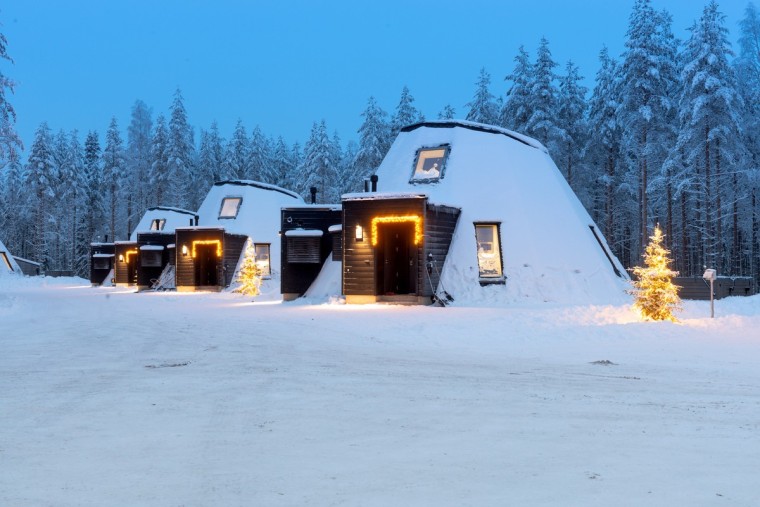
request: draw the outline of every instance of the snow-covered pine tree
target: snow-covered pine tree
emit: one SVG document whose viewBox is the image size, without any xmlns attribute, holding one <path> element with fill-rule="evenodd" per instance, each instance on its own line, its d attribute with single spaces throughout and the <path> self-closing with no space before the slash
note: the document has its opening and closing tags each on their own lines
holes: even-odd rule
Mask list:
<svg viewBox="0 0 760 507">
<path fill-rule="evenodd" d="M 292 154 L 284 140 L 280 135 L 274 144 L 274 147 L 272 157 L 272 167 L 274 178 L 274 184 L 289 189 L 288 175 L 292 170 Z"/>
<path fill-rule="evenodd" d="M 511 81 L 512 85 L 506 93 L 506 99 L 500 112 L 500 123 L 502 127 L 523 133 L 527 132 L 528 122 L 532 114 L 533 107 L 531 99 L 531 88 L 533 81 L 533 67 L 529 55 L 524 46 L 520 46 L 518 53 L 514 60 L 515 64 L 513 72 L 505 77 L 505 81 Z"/>
<path fill-rule="evenodd" d="M 360 137 L 358 151 L 353 163 L 355 173 L 352 179 L 356 185 L 356 190 L 360 189 L 364 179 L 369 177 L 376 171 L 390 146 L 390 127 L 385 118 L 388 114 L 378 106 L 374 97 L 369 97 L 366 109 L 360 114 L 364 119 L 358 131 Z"/>
<path fill-rule="evenodd" d="M 217 122 L 213 121 L 209 131 L 202 130 L 200 136 L 199 159 L 199 170 L 200 181 L 196 183 L 202 193 L 206 191 L 216 182 L 222 180 L 225 169 L 225 152 L 223 146 L 224 141 L 220 135 L 218 129 Z"/>
<path fill-rule="evenodd" d="M 267 137 L 263 133 L 260 127 L 256 125 L 253 130 L 249 144 L 250 152 L 250 172 L 246 179 L 250 179 L 270 183 L 272 183 L 271 166 L 270 168 L 271 150 Z"/>
<path fill-rule="evenodd" d="M 553 155 L 557 152 L 557 147 L 562 138 L 562 133 L 557 123 L 558 113 L 558 91 L 555 81 L 557 77 L 553 69 L 558 65 L 552 58 L 548 40 L 544 36 L 541 40 L 538 48 L 536 61 L 533 67 L 529 99 L 530 114 L 526 126 L 526 134 L 542 142 Z"/>
<path fill-rule="evenodd" d="M 227 146 L 226 155 L 227 176 L 232 179 L 242 180 L 247 179 L 251 172 L 250 151 L 250 142 L 247 135 L 246 130 L 241 119 L 238 119 L 231 138 Z"/>
<path fill-rule="evenodd" d="M 261 279 L 261 271 L 256 262 L 255 247 L 251 239 L 248 238 L 241 267 L 238 273 L 236 281 L 240 284 L 234 291 L 249 296 L 256 296 L 260 293 Z"/>
<path fill-rule="evenodd" d="M 634 305 L 646 319 L 676 321 L 673 312 L 680 309 L 680 299 L 678 295 L 678 287 L 673 284 L 672 278 L 679 274 L 671 268 L 670 251 L 663 246 L 663 233 L 657 224 L 644 253 L 644 266 L 632 268 L 636 279 L 632 282 L 634 288 L 632 292 L 636 299 Z"/>
<path fill-rule="evenodd" d="M 604 46 L 599 55 L 600 66 L 596 74 L 595 85 L 590 98 L 588 115 L 589 129 L 595 135 L 587 137 L 586 158 L 593 171 L 593 178 L 599 191 L 595 199 L 597 204 L 592 207 L 592 215 L 597 223 L 602 227 L 604 236 L 618 258 L 628 265 L 618 242 L 620 237 L 618 215 L 616 211 L 616 191 L 619 186 L 619 175 L 617 169 L 619 165 L 621 133 L 617 118 L 617 111 L 620 103 L 618 69 L 616 61 L 610 57 L 608 49 Z"/>
<path fill-rule="evenodd" d="M 89 131 L 85 139 L 84 154 L 84 166 L 83 189 L 85 202 L 87 207 L 84 237 L 87 242 L 105 241 L 104 220 L 104 200 L 103 191 L 104 185 L 101 160 L 101 150 L 97 132 Z M 113 236 L 108 239 L 113 241 Z"/>
<path fill-rule="evenodd" d="M 60 130 L 54 138 L 52 154 L 55 167 L 53 184 L 48 191 L 56 205 L 51 208 L 48 218 L 48 222 L 52 231 L 49 242 L 50 248 L 50 267 L 57 270 L 72 269 L 71 261 L 72 261 L 71 251 L 73 243 L 73 224 L 72 220 L 76 213 L 76 203 L 74 197 L 75 170 L 73 166 L 73 158 L 70 148 L 70 138 L 64 130 Z"/>
<path fill-rule="evenodd" d="M 15 146 L 10 148 L 7 154 L 7 162 L 5 168 L 0 173 L 0 178 L 2 182 L 0 196 L 1 203 L 0 208 L 0 228 L 2 232 L 2 240 L 12 252 L 23 257 L 30 257 L 28 239 L 30 226 L 33 222 L 33 216 L 30 206 L 30 192 L 26 186 L 27 176 L 18 151 Z"/>
<path fill-rule="evenodd" d="M 681 127 L 676 148 L 684 151 L 687 164 L 698 172 L 699 203 L 704 207 L 704 211 L 694 222 L 704 235 L 701 243 L 704 249 L 700 264 L 716 269 L 720 272 L 734 274 L 730 265 L 731 254 L 725 247 L 731 244 L 723 235 L 729 229 L 725 221 L 725 206 L 728 201 L 740 197 L 731 195 L 731 182 L 733 175 L 740 171 L 739 163 L 743 155 L 741 120 L 741 99 L 738 95 L 734 70 L 729 64 L 728 56 L 732 55 L 724 22 L 724 15 L 720 13 L 716 2 L 712 1 L 704 9 L 701 18 L 690 30 L 691 34 L 683 53 L 682 80 L 684 84 L 680 108 L 680 121 Z"/>
<path fill-rule="evenodd" d="M 623 150 L 627 154 L 625 179 L 637 189 L 627 204 L 627 220 L 634 224 L 635 230 L 639 231 L 633 249 L 637 258 L 647 238 L 647 228 L 650 221 L 650 174 L 659 174 L 667 154 L 662 149 L 673 145 L 673 126 L 668 120 L 673 117 L 674 99 L 672 95 L 674 77 L 672 69 L 675 64 L 673 55 L 669 16 L 657 12 L 652 8 L 650 0 L 636 0 L 630 17 L 621 70 L 621 102 L 618 114 L 623 133 Z"/>
<path fill-rule="evenodd" d="M 144 213 L 149 206 L 150 189 L 147 183 L 150 179 L 151 167 L 151 146 L 152 116 L 151 109 L 141 100 L 136 100 L 132 108 L 130 122 L 127 133 L 126 163 L 128 176 L 125 182 L 125 193 L 124 197 L 127 203 L 127 229 L 132 230 L 133 225 Z"/>
<path fill-rule="evenodd" d="M 192 129 L 189 124 L 183 98 L 180 89 L 176 89 L 174 96 L 168 128 L 167 151 L 168 171 L 170 176 L 168 188 L 169 198 L 168 204 L 185 208 L 195 208 L 194 195 L 190 188 L 194 183 L 195 169 L 194 165 L 195 155 Z"/>
<path fill-rule="evenodd" d="M 587 88 L 581 84 L 583 78 L 579 75 L 578 68 L 571 60 L 566 63 L 566 74 L 561 77 L 559 90 L 557 119 L 560 136 L 558 147 L 558 152 L 554 155 L 568 182 L 584 204 L 587 209 L 591 209 L 590 180 L 584 172 L 581 164 L 589 132 L 586 117 L 587 104 L 586 99 Z"/>
<path fill-rule="evenodd" d="M 102 154 L 103 172 L 103 178 L 106 183 L 105 201 L 108 219 L 108 232 L 113 241 L 117 239 L 117 228 L 119 224 L 119 214 L 121 207 L 119 196 L 119 191 L 124 182 L 125 168 L 125 156 L 123 143 L 116 118 L 112 117 L 106 135 L 106 143 Z M 123 240 L 129 240 L 129 231 L 122 229 L 127 233 L 119 236 Z"/>
<path fill-rule="evenodd" d="M 168 190 L 170 177 L 168 158 L 168 133 L 163 115 L 159 114 L 156 119 L 156 123 L 151 143 L 151 184 L 155 191 L 153 205 L 164 206 L 169 204 Z"/>
<path fill-rule="evenodd" d="M 456 113 L 454 108 L 448 103 L 438 114 L 438 120 L 450 120 L 455 118 Z"/>
<path fill-rule="evenodd" d="M 391 131 L 390 136 L 391 142 L 398 134 L 403 127 L 421 121 L 423 118 L 421 114 L 413 104 L 415 100 L 411 94 L 407 86 L 404 86 L 401 93 L 400 99 L 394 114 L 391 119 L 390 128 Z"/>
<path fill-rule="evenodd" d="M 72 226 L 71 237 L 71 253 L 72 257 L 71 268 L 78 277 L 89 278 L 90 246 L 90 239 L 86 237 L 87 227 L 87 215 L 89 211 L 89 204 L 86 200 L 85 193 L 86 184 L 85 155 L 85 150 L 79 139 L 79 132 L 75 130 L 70 133 L 69 144 L 73 193 L 72 197 L 73 203 L 71 221 Z"/>
<path fill-rule="evenodd" d="M 490 74 L 483 68 L 481 68 L 478 79 L 476 82 L 476 91 L 472 101 L 464 105 L 470 108 L 465 120 L 492 125 L 496 125 L 498 121 L 499 112 L 494 99 L 494 95 L 489 90 L 491 78 Z"/>
<path fill-rule="evenodd" d="M 334 151 L 328 134 L 325 119 L 318 123 L 314 123 L 304 151 L 304 156 L 300 171 L 301 176 L 299 180 L 303 183 L 299 191 L 306 199 L 310 199 L 310 187 L 316 187 L 318 201 L 324 203 L 336 202 L 337 198 L 335 194 L 336 166 L 333 159 Z"/>
<path fill-rule="evenodd" d="M 23 145 L 21 140 L 15 130 L 16 114 L 14 108 L 7 99 L 6 91 L 12 93 L 14 92 L 15 82 L 9 78 L 0 69 L 0 169 L 10 159 L 12 150 L 23 150 Z M 7 40 L 4 34 L 0 33 L 0 60 L 4 60 L 13 63 L 12 59 L 7 52 Z"/>
<path fill-rule="evenodd" d="M 51 262 L 48 241 L 48 235 L 49 231 L 47 218 L 51 208 L 55 204 L 50 201 L 49 190 L 55 177 L 54 172 L 54 161 L 52 155 L 52 138 L 50 130 L 45 121 L 36 129 L 27 164 L 27 186 L 30 190 L 31 201 L 30 205 L 34 212 L 33 227 L 27 239 L 29 243 L 28 251 L 32 260 L 42 263 L 46 269 Z"/>
<path fill-rule="evenodd" d="M 342 154 L 338 168 L 338 177 L 336 193 L 338 199 L 345 193 L 361 191 L 362 181 L 356 178 L 357 173 L 355 169 L 354 164 L 358 151 L 358 144 L 351 139 L 347 144 L 345 149 Z"/>
</svg>

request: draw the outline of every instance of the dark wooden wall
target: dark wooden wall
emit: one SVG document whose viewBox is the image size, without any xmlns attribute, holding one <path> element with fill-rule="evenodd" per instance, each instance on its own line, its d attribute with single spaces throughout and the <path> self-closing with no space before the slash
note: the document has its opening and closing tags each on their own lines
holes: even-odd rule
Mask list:
<svg viewBox="0 0 760 507">
<path fill-rule="evenodd" d="M 751 277 L 718 277 L 713 283 L 713 288 L 715 295 L 715 299 L 720 299 L 730 296 L 747 296 L 755 294 Z M 702 278 L 686 277 L 675 277 L 672 282 L 679 287 L 679 297 L 683 299 L 692 300 L 710 300 L 710 290 L 709 281 L 705 282 Z"/>
<path fill-rule="evenodd" d="M 333 246 L 332 235 L 328 232 L 329 226 L 341 224 L 342 218 L 341 209 L 312 207 L 299 207 L 295 208 L 282 208 L 281 213 L 281 280 L 281 294 L 302 294 L 306 292 L 318 275 L 325 261 L 332 251 Z M 287 239 L 285 235 L 286 231 L 293 230 L 299 228 L 323 231 L 323 235 L 320 239 L 320 263 L 289 263 L 287 253 Z"/>
<path fill-rule="evenodd" d="M 134 275 L 130 280 L 129 274 L 130 270 L 127 261 L 127 251 L 137 250 L 138 246 L 137 242 L 131 242 L 129 243 L 119 243 L 114 246 L 114 275 L 115 283 L 120 284 L 136 284 L 136 270 L 133 271 Z M 130 264 L 137 265 L 139 254 L 134 254 L 129 256 Z M 125 261 L 120 263 L 119 259 L 119 255 L 124 256 Z"/>
<path fill-rule="evenodd" d="M 176 229 L 176 261 L 175 282 L 177 287 L 195 287 L 196 283 L 195 278 L 195 267 L 192 255 L 192 242 L 200 240 L 221 240 L 224 248 L 225 237 L 224 230 L 220 228 L 218 229 Z M 185 257 L 181 251 L 184 244 L 188 249 L 188 253 Z"/>
<path fill-rule="evenodd" d="M 105 279 L 114 265 L 114 258 L 112 258 L 109 264 L 111 266 L 107 269 L 95 269 L 93 259 L 94 254 L 114 254 L 114 243 L 96 243 L 91 245 L 90 256 L 90 281 L 94 284 L 101 284 L 106 281 Z"/>
<path fill-rule="evenodd" d="M 395 215 L 415 215 L 426 216 L 426 197 L 414 197 L 398 199 L 383 199 L 349 200 L 343 202 L 343 295 L 376 295 L 377 290 L 375 249 L 371 245 L 371 222 L 373 217 Z M 418 269 L 417 290 L 421 291 L 423 282 L 428 282 L 421 276 L 424 269 L 424 248 L 418 248 L 417 263 Z M 355 237 L 355 225 L 362 225 L 364 232 L 363 241 L 358 241 Z"/>
<path fill-rule="evenodd" d="M 447 206 L 428 204 L 427 213 L 425 218 L 424 269 L 422 273 L 423 278 L 421 295 L 430 296 L 437 290 L 440 282 L 440 275 L 451 244 L 452 239 L 460 214 L 460 209 Z M 427 264 L 431 253 L 434 264 L 428 279 Z"/>
<path fill-rule="evenodd" d="M 137 265 L 137 285 L 143 287 L 152 285 L 151 280 L 158 279 L 166 265 L 173 261 L 170 257 L 174 255 L 175 250 L 165 248 L 170 244 L 175 243 L 175 232 L 154 232 L 137 233 L 137 241 L 139 246 L 148 245 L 160 245 L 165 247 L 161 253 L 162 257 L 161 267 L 150 267 L 142 266 L 142 254 Z"/>
<path fill-rule="evenodd" d="M 236 266 L 238 262 L 247 242 L 248 236 L 226 233 L 225 232 L 223 246 L 223 264 L 225 287 L 229 287 L 233 280 Z"/>
</svg>

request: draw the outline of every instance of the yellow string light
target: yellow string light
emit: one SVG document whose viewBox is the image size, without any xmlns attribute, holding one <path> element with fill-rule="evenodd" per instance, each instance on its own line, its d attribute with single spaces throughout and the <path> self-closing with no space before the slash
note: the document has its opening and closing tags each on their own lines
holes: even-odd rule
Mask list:
<svg viewBox="0 0 760 507">
<path fill-rule="evenodd" d="M 128 264 L 130 261 L 130 256 L 138 253 L 138 250 L 136 249 L 128 251 L 125 254 L 125 262 Z"/>
<path fill-rule="evenodd" d="M 192 258 L 196 258 L 196 245 L 210 245 L 216 244 L 216 251 L 217 257 L 222 257 L 222 248 L 220 240 L 197 240 L 192 242 Z"/>
<path fill-rule="evenodd" d="M 638 279 L 633 282 L 634 288 L 632 292 L 636 297 L 635 307 L 639 309 L 644 317 L 654 320 L 663 320 L 676 321 L 672 311 L 680 309 L 680 299 L 678 295 L 678 287 L 674 285 L 671 278 L 679 274 L 669 267 L 672 261 L 669 256 L 670 252 L 663 246 L 664 235 L 657 225 L 645 250 L 644 257 L 645 267 L 634 267 L 633 272 Z"/>
<path fill-rule="evenodd" d="M 422 242 L 423 234 L 422 217 L 415 215 L 407 215 L 403 216 L 390 216 L 374 217 L 371 223 L 372 245 L 376 247 L 378 240 L 378 224 L 385 223 L 394 223 L 413 222 L 415 227 L 414 245 L 418 245 Z"/>
</svg>

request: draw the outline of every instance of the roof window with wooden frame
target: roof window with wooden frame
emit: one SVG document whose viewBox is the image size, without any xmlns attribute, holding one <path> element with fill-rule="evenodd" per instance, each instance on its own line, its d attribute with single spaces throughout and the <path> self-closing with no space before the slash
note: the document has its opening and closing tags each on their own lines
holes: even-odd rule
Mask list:
<svg viewBox="0 0 760 507">
<path fill-rule="evenodd" d="M 446 162 L 450 151 L 450 147 L 447 143 L 436 147 L 419 148 L 416 155 L 412 174 L 410 179 L 410 183 L 433 183 L 437 182 L 444 177 Z"/>
<path fill-rule="evenodd" d="M 242 203 L 242 197 L 223 197 L 218 218 L 223 219 L 234 219 L 238 216 L 239 209 Z"/>
<path fill-rule="evenodd" d="M 500 227 L 500 223 L 474 223 L 476 239 L 478 267 L 479 267 L 479 280 L 481 285 L 494 284 L 501 284 L 505 283 L 505 278 L 503 272 L 503 262 L 501 252 Z"/>
<path fill-rule="evenodd" d="M 166 219 L 164 218 L 157 218 L 152 220 L 150 228 L 151 231 L 163 231 L 164 228 L 166 223 Z"/>
</svg>

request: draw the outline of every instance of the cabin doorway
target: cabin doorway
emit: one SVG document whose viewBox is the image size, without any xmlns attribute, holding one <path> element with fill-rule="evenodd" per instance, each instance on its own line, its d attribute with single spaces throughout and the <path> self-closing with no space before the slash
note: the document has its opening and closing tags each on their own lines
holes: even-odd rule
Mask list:
<svg viewBox="0 0 760 507">
<path fill-rule="evenodd" d="M 401 295 L 416 294 L 417 288 L 417 265 L 418 247 L 414 244 L 415 232 L 415 224 L 411 222 L 390 223 L 378 224 L 378 241 L 376 253 L 376 265 L 377 295 Z"/>
<path fill-rule="evenodd" d="M 137 260 L 138 259 L 134 258 L 127 262 L 127 281 L 128 285 L 137 285 Z"/>
<path fill-rule="evenodd" d="M 217 250 L 218 246 L 215 244 L 198 244 L 193 247 L 195 255 L 195 276 L 196 286 L 200 287 L 205 286 L 219 286 L 219 258 L 217 255 Z"/>
</svg>

